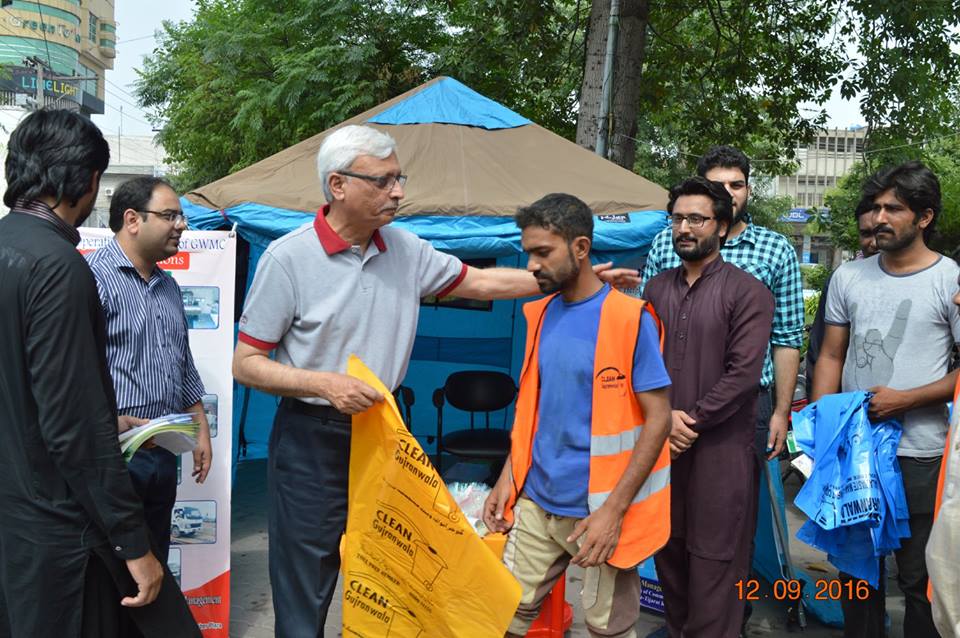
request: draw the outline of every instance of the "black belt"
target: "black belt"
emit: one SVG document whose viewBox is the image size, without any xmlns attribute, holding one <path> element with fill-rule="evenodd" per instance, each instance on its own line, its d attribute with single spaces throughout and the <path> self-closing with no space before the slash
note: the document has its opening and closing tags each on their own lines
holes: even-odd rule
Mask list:
<svg viewBox="0 0 960 638">
<path fill-rule="evenodd" d="M 300 400 L 291 398 L 284 398 L 281 403 L 285 409 L 292 412 L 321 419 L 327 421 L 331 420 L 346 423 L 351 423 L 352 419 L 351 415 L 345 414 L 331 406 L 310 404 Z"/>
</svg>

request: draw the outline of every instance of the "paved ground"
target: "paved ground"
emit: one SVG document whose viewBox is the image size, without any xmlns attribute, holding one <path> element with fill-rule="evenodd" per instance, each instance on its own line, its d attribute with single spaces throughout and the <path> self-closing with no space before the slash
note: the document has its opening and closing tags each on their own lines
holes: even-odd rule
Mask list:
<svg viewBox="0 0 960 638">
<path fill-rule="evenodd" d="M 233 516 L 231 621 L 230 638 L 269 638 L 274 636 L 274 622 L 267 568 L 266 499 L 265 461 L 244 462 L 238 469 L 233 495 Z M 748 633 L 750 637 L 787 636 L 785 605 L 762 600 L 755 609 Z M 583 624 L 578 602 L 580 571 L 572 567 L 568 572 L 567 598 L 574 606 L 574 624 L 566 638 L 586 638 L 588 634 Z M 809 569 L 827 567 L 825 557 L 795 541 L 791 546 L 798 566 Z M 902 597 L 889 596 L 886 603 L 893 623 L 888 638 L 902 638 Z M 329 637 L 341 636 L 341 596 L 339 589 L 328 618 L 325 634 Z M 811 617 L 804 636 L 808 638 L 839 638 L 843 631 L 826 627 Z M 659 616 L 644 614 L 638 624 L 638 637 L 644 638 L 664 626 Z M 799 514 L 793 510 L 787 513 L 794 532 L 802 522 Z M 888 583 L 888 591 L 897 591 L 895 580 Z M 787 482 L 788 496 L 798 485 Z"/>
</svg>

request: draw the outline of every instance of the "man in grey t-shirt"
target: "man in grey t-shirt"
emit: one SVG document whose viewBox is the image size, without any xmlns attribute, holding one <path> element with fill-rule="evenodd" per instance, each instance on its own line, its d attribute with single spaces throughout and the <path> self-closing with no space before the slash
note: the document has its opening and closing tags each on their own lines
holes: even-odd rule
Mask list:
<svg viewBox="0 0 960 638">
<path fill-rule="evenodd" d="M 339 541 L 346 523 L 351 417 L 384 398 L 371 386 L 345 374 L 348 354 L 357 354 L 391 391 L 403 380 L 415 337 L 421 296 L 452 294 L 473 299 L 502 299 L 537 295 L 540 290 L 532 272 L 507 268 L 472 269 L 409 232 L 388 226 L 398 211 L 406 176 L 402 174 L 394 139 L 370 126 L 345 126 L 327 136 L 318 152 L 317 165 L 327 203 L 313 221 L 270 244 L 261 258 L 244 307 L 233 365 L 236 381 L 283 397 L 275 418 L 269 444 L 268 485 L 269 566 L 276 620 L 275 634 L 280 638 L 321 637 L 339 571 Z M 625 287 L 639 285 L 636 271 L 609 270 L 600 276 Z"/>
<path fill-rule="evenodd" d="M 864 196 L 873 202 L 874 230 L 880 255 L 844 264 L 833 275 L 826 306 L 824 339 L 814 376 L 813 399 L 839 391 L 869 390 L 874 393 L 870 403 L 870 418 L 877 420 L 896 418 L 904 425 L 898 454 L 910 516 L 911 535 L 897 552 L 898 582 L 906 598 L 904 622 L 905 634 L 915 638 L 938 637 L 926 595 L 927 579 L 924 550 L 931 529 L 937 479 L 947 431 L 946 403 L 950 400 L 957 373 L 947 373 L 954 343 L 960 342 L 960 320 L 951 301 L 957 291 L 958 267 L 953 261 L 926 247 L 942 205 L 937 176 L 917 161 L 879 171 L 864 184 Z M 881 637 L 884 633 L 883 592 L 872 592 L 867 600 L 842 600 L 846 636 Z"/>
</svg>

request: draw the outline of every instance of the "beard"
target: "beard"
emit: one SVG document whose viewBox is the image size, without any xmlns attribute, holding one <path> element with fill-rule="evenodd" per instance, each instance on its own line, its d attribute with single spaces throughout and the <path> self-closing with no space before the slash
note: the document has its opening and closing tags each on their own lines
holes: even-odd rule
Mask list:
<svg viewBox="0 0 960 638">
<path fill-rule="evenodd" d="M 682 261 L 699 261 L 720 249 L 719 234 L 714 234 L 699 240 L 691 235 L 678 237 L 674 239 L 674 250 Z M 691 240 L 695 243 L 682 245 L 678 242 L 681 240 Z"/>
<path fill-rule="evenodd" d="M 877 227 L 874 231 L 876 241 L 876 245 L 879 250 L 890 252 L 897 252 L 911 245 L 915 240 L 917 235 L 920 231 L 918 226 L 912 225 L 899 234 L 887 225 Z M 883 231 L 888 232 L 878 232 L 878 230 Z"/>
<path fill-rule="evenodd" d="M 535 274 L 536 281 L 542 293 L 546 294 L 550 294 L 564 290 L 571 286 L 579 276 L 580 268 L 579 264 L 574 257 L 571 249 L 568 248 L 569 254 L 568 264 L 551 272 L 539 271 Z"/>
</svg>

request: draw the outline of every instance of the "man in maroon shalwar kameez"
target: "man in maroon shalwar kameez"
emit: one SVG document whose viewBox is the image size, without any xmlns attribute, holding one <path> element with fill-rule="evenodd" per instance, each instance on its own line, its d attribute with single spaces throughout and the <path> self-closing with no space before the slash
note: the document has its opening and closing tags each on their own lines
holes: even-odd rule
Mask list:
<svg viewBox="0 0 960 638">
<path fill-rule="evenodd" d="M 723 261 L 719 250 L 733 221 L 731 198 L 721 184 L 698 177 L 688 179 L 671 190 L 669 203 L 674 247 L 683 265 L 661 273 L 646 283 L 645 294 L 665 325 L 664 359 L 673 383 L 671 393 L 673 420 L 670 439 L 672 455 L 671 540 L 654 558 L 663 590 L 667 625 L 671 638 L 737 638 L 743 616 L 743 601 L 739 599 L 736 582 L 747 579 L 759 479 L 754 442 L 757 385 L 770 335 L 775 302 L 771 293 L 757 278 Z"/>
</svg>

